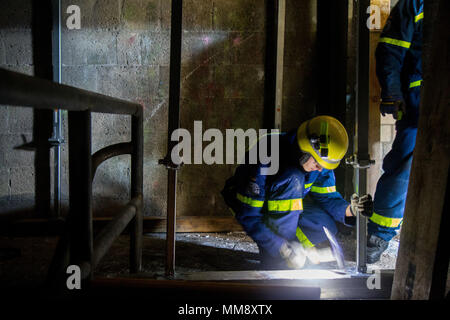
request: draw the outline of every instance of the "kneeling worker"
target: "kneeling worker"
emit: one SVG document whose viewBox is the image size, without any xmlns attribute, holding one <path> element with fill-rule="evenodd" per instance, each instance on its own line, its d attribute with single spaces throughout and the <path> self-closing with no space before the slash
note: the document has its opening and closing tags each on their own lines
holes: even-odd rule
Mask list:
<svg viewBox="0 0 450 320">
<path fill-rule="evenodd" d="M 355 199 L 351 205 L 336 191 L 334 171 L 348 150 L 348 138 L 345 128 L 337 119 L 329 116 L 318 116 L 300 125 L 299 129 L 289 133 L 281 133 L 279 137 L 280 163 L 278 172 L 273 175 L 262 175 L 263 164 L 242 164 L 237 168 L 234 176 L 228 179 L 222 193 L 227 204 L 232 210 L 236 218 L 250 237 L 257 243 L 264 267 L 281 269 L 288 268 L 298 269 L 304 267 L 307 259 L 314 263 L 320 263 L 315 245 L 327 240 L 323 227 L 332 233 L 337 234 L 336 222 L 353 226 L 357 212 L 370 217 L 373 209 L 373 203 L 370 195 Z"/>
</svg>

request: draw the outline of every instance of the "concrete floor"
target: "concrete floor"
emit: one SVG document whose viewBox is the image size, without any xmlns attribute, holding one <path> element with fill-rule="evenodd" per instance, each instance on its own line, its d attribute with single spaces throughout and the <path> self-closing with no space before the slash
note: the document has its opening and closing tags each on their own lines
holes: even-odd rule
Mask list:
<svg viewBox="0 0 450 320">
<path fill-rule="evenodd" d="M 176 249 L 176 274 L 182 274 L 203 271 L 221 271 L 254 270 L 260 270 L 257 245 L 243 232 L 230 232 L 228 233 L 178 233 Z M 38 237 L 16 238 L 0 237 L 0 248 L 7 248 L 0 260 L 0 287 L 23 287 L 38 285 L 43 282 L 57 241 L 56 237 Z M 128 275 L 129 262 L 129 238 L 125 236 L 120 236 L 98 266 L 95 275 L 99 277 L 114 277 Z M 161 233 L 145 234 L 143 249 L 143 272 L 155 279 L 164 278 L 165 255 L 165 234 Z M 399 240 L 395 237 L 379 262 L 368 266 L 369 271 L 376 269 L 394 269 Z M 353 230 L 345 235 L 339 233 L 338 238 L 343 248 L 348 267 L 355 266 L 355 244 Z M 319 268 L 332 269 L 337 267 L 335 263 L 321 264 Z M 17 257 L 9 258 L 5 254 L 9 252 Z"/>
</svg>

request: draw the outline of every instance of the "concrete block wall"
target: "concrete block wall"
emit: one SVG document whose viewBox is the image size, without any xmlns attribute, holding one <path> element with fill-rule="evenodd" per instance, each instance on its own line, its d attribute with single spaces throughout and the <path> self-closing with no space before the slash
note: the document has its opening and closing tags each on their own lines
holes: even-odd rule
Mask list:
<svg viewBox="0 0 450 320">
<path fill-rule="evenodd" d="M 81 26 L 80 30 L 63 28 L 62 43 L 63 82 L 78 87 L 142 104 L 144 108 L 144 148 L 145 152 L 144 165 L 144 186 L 145 214 L 150 215 L 161 215 L 165 213 L 166 193 L 166 170 L 157 164 L 159 158 L 163 158 L 166 151 L 169 54 L 170 42 L 170 1 L 154 0 L 116 0 L 100 1 L 81 0 L 77 1 L 63 1 L 63 10 L 69 5 L 79 5 L 81 13 Z M 120 156 L 107 161 L 98 168 L 93 184 L 94 209 L 95 215 L 109 215 L 117 205 L 125 204 L 130 195 L 130 156 Z M 105 114 L 92 114 L 92 153 L 108 145 L 130 140 L 131 117 Z"/>
<path fill-rule="evenodd" d="M 63 0 L 62 64 L 63 83 L 139 103 L 144 106 L 144 199 L 146 216 L 164 216 L 166 213 L 167 171 L 157 163 L 167 153 L 168 85 L 169 83 L 171 0 Z M 262 0 L 185 0 L 183 9 L 183 46 L 182 46 L 181 100 L 181 126 L 193 132 L 193 122 L 200 119 L 203 122 L 203 131 L 209 128 L 218 128 L 225 134 L 225 128 L 259 129 L 262 126 L 264 97 L 265 6 Z M 292 129 L 309 116 L 315 105 L 317 76 L 315 75 L 315 0 L 306 1 L 287 0 L 283 129 Z M 225 180 L 234 172 L 236 165 L 186 165 L 179 171 L 177 215 L 230 215 L 219 194 Z M 129 197 L 130 163 L 129 156 L 113 158 L 100 165 L 93 184 L 95 215 L 109 215 L 116 205 L 125 203 Z M 5 20 L 16 17 L 12 23 L 13 27 L 1 25 L 0 65 L 32 72 L 31 39 L 28 20 L 16 9 L 0 10 Z M 34 190 L 25 181 L 33 181 L 33 152 L 14 151 L 18 161 L 7 160 L 14 155 L 0 154 L 1 197 L 4 195 L 9 199 L 29 193 L 32 196 Z M 130 140 L 130 120 L 125 116 L 92 114 L 93 152 L 107 145 Z M 8 146 L 19 144 L 22 135 L 31 140 L 31 109 L 0 109 L 3 122 L 0 123 L 1 150 L 11 150 Z M 64 24 L 69 15 L 65 11 L 69 5 L 78 5 L 81 11 L 81 30 L 68 30 Z M 67 145 L 63 145 L 63 197 L 67 201 Z M 27 27 L 13 26 L 18 21 L 27 20 Z M 68 139 L 67 126 L 65 126 L 65 138 Z"/>
<path fill-rule="evenodd" d="M 284 65 L 283 97 L 282 130 L 290 130 L 299 126 L 299 124 L 315 115 L 317 97 L 319 82 L 319 76 L 317 73 L 317 64 L 318 64 L 316 43 L 317 21 L 317 0 L 311 0 L 302 1 L 294 0 L 288 0 L 286 3 L 286 27 Z"/>
<path fill-rule="evenodd" d="M 33 121 L 33 112 L 31 108 L 19 108 L 0 105 L 0 213 L 32 208 L 34 204 L 35 174 L 34 169 L 34 152 L 30 150 L 25 150 L 19 147 L 32 141 Z M 32 53 L 31 18 L 31 1 L 21 0 L 15 2 L 3 1 L 0 6 L 0 67 L 7 69 L 32 75 L 34 71 Z"/>
<path fill-rule="evenodd" d="M 219 128 L 224 134 L 226 129 L 238 129 L 261 128 L 263 120 L 265 33 L 265 13 L 264 1 L 250 0 L 223 0 L 219 1 L 202 1 L 202 11 L 194 10 L 196 1 L 186 1 L 184 20 L 182 82 L 181 126 L 193 132 L 193 120 L 203 120 L 203 130 L 209 128 Z M 315 39 L 315 1 L 301 1 L 288 0 L 287 5 L 285 48 L 285 56 L 282 129 L 289 130 L 298 126 L 314 108 L 316 94 L 315 59 L 314 43 Z M 179 176 L 177 206 L 179 215 L 230 215 L 220 195 L 225 180 L 233 174 L 237 165 L 188 165 L 181 169 Z"/>
</svg>

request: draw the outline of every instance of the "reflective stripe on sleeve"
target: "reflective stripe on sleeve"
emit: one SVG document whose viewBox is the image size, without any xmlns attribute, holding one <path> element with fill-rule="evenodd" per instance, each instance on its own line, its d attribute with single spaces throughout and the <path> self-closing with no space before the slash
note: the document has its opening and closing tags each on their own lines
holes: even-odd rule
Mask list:
<svg viewBox="0 0 450 320">
<path fill-rule="evenodd" d="M 314 243 L 313 245 L 311 242 L 302 231 L 299 227 L 297 227 L 296 234 L 297 237 L 299 241 L 303 246 L 303 247 L 307 248 L 314 247 Z"/>
<path fill-rule="evenodd" d="M 421 86 L 423 80 L 419 80 L 417 81 L 411 82 L 409 88 L 412 88 Z"/>
<path fill-rule="evenodd" d="M 368 219 L 374 223 L 384 227 L 392 228 L 396 228 L 401 224 L 402 220 L 402 218 L 391 218 L 382 216 L 374 212 L 372 216 Z"/>
<path fill-rule="evenodd" d="M 248 205 L 252 207 L 256 207 L 259 208 L 263 207 L 264 201 L 260 200 L 253 199 L 249 197 L 244 196 L 238 193 L 236 195 L 237 199 L 243 203 Z"/>
<path fill-rule="evenodd" d="M 312 186 L 313 183 L 308 183 L 310 184 L 305 184 L 304 187 L 306 189 Z"/>
<path fill-rule="evenodd" d="M 424 14 L 423 12 L 415 16 L 415 23 L 416 23 L 424 18 Z"/>
<path fill-rule="evenodd" d="M 385 37 L 379 39 L 380 42 L 402 47 L 408 49 L 410 48 L 411 44 L 412 43 L 408 42 L 391 38 Z"/>
<path fill-rule="evenodd" d="M 303 210 L 303 206 L 302 199 L 300 198 L 298 199 L 277 200 L 268 200 L 268 211 L 286 211 Z"/>
<path fill-rule="evenodd" d="M 312 186 L 311 188 L 311 192 L 323 194 L 331 193 L 336 192 L 336 186 L 324 187 L 320 187 Z"/>
</svg>

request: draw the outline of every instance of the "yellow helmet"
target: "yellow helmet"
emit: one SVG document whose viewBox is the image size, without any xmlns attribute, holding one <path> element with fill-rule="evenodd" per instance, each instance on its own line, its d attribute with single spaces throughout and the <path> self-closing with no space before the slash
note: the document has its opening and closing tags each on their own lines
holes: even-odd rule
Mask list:
<svg viewBox="0 0 450 320">
<path fill-rule="evenodd" d="M 341 160 L 346 154 L 348 147 L 348 135 L 343 125 L 336 119 L 330 116 L 318 116 L 301 124 L 297 131 L 297 141 L 301 151 L 312 155 L 314 158 L 323 168 L 331 170 L 337 168 Z"/>
</svg>

